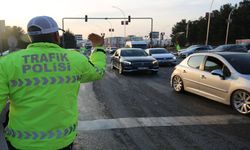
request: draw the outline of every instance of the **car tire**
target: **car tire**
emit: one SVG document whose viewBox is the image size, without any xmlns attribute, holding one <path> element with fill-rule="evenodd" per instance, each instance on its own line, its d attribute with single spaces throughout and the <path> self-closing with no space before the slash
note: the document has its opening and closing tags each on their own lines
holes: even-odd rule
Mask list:
<svg viewBox="0 0 250 150">
<path fill-rule="evenodd" d="M 180 76 L 176 75 L 172 78 L 172 86 L 175 91 L 179 93 L 184 91 L 184 86 L 183 81 Z"/>
<path fill-rule="evenodd" d="M 242 90 L 238 90 L 234 92 L 231 97 L 231 105 L 235 110 L 241 114 L 245 115 L 249 115 L 250 113 L 250 93 L 246 91 Z"/>
<path fill-rule="evenodd" d="M 119 74 L 123 74 L 124 73 L 123 70 L 122 64 L 120 64 L 119 67 L 118 72 L 119 70 Z"/>
</svg>

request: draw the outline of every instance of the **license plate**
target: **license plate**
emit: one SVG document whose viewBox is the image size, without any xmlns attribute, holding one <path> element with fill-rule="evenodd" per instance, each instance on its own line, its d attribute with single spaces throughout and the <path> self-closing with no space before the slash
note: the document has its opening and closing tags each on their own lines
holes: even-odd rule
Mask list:
<svg viewBox="0 0 250 150">
<path fill-rule="evenodd" d="M 148 69 L 148 67 L 138 67 L 138 70 L 144 70 Z"/>
</svg>

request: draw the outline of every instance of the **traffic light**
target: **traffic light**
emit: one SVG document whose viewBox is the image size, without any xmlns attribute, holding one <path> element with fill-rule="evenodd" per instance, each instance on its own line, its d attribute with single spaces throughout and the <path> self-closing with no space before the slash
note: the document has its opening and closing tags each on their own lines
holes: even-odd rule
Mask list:
<svg viewBox="0 0 250 150">
<path fill-rule="evenodd" d="M 128 22 L 131 22 L 131 16 L 129 14 L 128 18 Z"/>
<path fill-rule="evenodd" d="M 114 32 L 114 29 L 113 28 L 109 28 L 109 32 Z"/>
<path fill-rule="evenodd" d="M 89 21 L 88 20 L 88 16 L 86 14 L 85 16 L 85 22 Z"/>
</svg>

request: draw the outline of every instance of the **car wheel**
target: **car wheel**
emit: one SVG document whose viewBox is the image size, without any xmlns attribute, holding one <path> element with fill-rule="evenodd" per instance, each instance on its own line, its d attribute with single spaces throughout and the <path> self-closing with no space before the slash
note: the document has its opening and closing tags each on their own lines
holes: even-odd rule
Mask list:
<svg viewBox="0 0 250 150">
<path fill-rule="evenodd" d="M 234 109 L 240 113 L 246 115 L 246 114 L 250 114 L 250 93 L 243 90 L 236 90 L 238 91 L 234 92 L 231 98 L 231 104 Z"/>
<path fill-rule="evenodd" d="M 114 65 L 112 60 L 111 63 L 111 69 L 114 69 Z"/>
<path fill-rule="evenodd" d="M 119 70 L 118 68 L 119 71 L 119 74 L 123 74 L 123 68 L 121 63 L 119 66 Z"/>
<path fill-rule="evenodd" d="M 183 92 L 184 91 L 184 87 L 183 82 L 180 76 L 176 75 L 175 75 L 172 80 L 172 84 L 173 88 L 176 92 Z"/>
</svg>

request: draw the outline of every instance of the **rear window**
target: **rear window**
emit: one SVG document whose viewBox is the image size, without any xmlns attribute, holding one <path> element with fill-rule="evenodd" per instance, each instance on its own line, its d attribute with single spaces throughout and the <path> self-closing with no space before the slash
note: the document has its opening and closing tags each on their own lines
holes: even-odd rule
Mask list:
<svg viewBox="0 0 250 150">
<path fill-rule="evenodd" d="M 204 56 L 200 55 L 202 56 L 191 56 L 188 61 L 188 65 L 193 68 L 199 69 L 200 66 L 204 59 Z"/>
<path fill-rule="evenodd" d="M 248 74 L 249 76 L 250 72 L 250 55 L 248 54 L 233 54 L 235 55 L 231 54 L 233 55 L 223 55 L 224 58 L 233 66 L 236 71 L 242 74 Z"/>
</svg>

